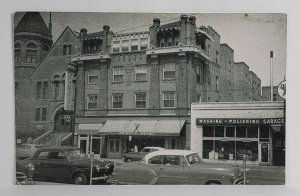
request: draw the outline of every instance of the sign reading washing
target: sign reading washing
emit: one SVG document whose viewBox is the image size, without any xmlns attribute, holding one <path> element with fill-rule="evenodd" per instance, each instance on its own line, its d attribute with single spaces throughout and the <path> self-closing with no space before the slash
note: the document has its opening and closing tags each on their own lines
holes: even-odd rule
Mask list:
<svg viewBox="0 0 300 196">
<path fill-rule="evenodd" d="M 196 118 L 196 124 L 199 125 L 268 125 L 281 124 L 285 124 L 285 119 L 283 118 L 272 118 L 254 119 L 246 119 L 232 118 L 234 119 L 226 118 Z"/>
</svg>

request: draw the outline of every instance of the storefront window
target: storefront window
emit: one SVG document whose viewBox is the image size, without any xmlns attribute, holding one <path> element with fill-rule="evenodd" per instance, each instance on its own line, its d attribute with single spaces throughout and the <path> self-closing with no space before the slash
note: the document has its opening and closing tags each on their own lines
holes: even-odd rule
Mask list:
<svg viewBox="0 0 300 196">
<path fill-rule="evenodd" d="M 247 130 L 247 137 L 250 138 L 258 138 L 258 127 L 248 127 Z"/>
<path fill-rule="evenodd" d="M 218 159 L 233 160 L 234 158 L 235 146 L 235 142 L 233 141 L 215 141 L 215 152 L 218 153 Z"/>
<path fill-rule="evenodd" d="M 214 133 L 213 128 L 215 127 L 211 126 L 203 126 L 203 137 L 214 137 Z"/>
<path fill-rule="evenodd" d="M 236 137 L 246 137 L 246 127 L 242 126 L 237 126 L 236 129 Z"/>
<path fill-rule="evenodd" d="M 269 138 L 269 127 L 260 127 L 260 135 L 259 133 L 260 138 Z"/>
<path fill-rule="evenodd" d="M 226 127 L 226 137 L 235 137 L 235 127 Z"/>
<path fill-rule="evenodd" d="M 215 129 L 215 137 L 224 137 L 224 126 L 216 126 Z"/>
<path fill-rule="evenodd" d="M 211 140 L 204 140 L 203 143 L 203 158 L 205 159 L 209 159 L 209 154 L 212 150 L 213 152 L 213 142 L 215 141 Z"/>
</svg>

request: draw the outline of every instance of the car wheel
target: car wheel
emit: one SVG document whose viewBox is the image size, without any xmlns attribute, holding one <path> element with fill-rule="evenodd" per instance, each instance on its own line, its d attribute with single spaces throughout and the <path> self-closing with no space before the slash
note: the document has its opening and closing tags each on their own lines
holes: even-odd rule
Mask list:
<svg viewBox="0 0 300 196">
<path fill-rule="evenodd" d="M 128 157 L 127 162 L 131 162 L 132 160 L 133 159 L 129 158 Z"/>
<path fill-rule="evenodd" d="M 80 185 L 84 185 L 87 184 L 87 178 L 85 174 L 80 172 L 81 173 L 76 173 L 73 179 L 74 184 Z"/>
</svg>

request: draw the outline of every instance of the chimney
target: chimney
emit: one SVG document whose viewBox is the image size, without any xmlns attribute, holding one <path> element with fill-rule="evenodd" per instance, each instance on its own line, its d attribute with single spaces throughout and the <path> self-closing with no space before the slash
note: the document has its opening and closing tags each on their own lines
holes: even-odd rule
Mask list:
<svg viewBox="0 0 300 196">
<path fill-rule="evenodd" d="M 104 25 L 103 28 L 104 33 L 105 32 L 109 32 L 110 30 L 110 26 L 108 25 Z"/>
<path fill-rule="evenodd" d="M 184 14 L 185 15 L 181 15 L 180 18 L 180 25 L 181 29 L 179 41 L 181 43 L 184 45 L 188 44 L 187 43 L 187 28 L 188 16 Z"/>
<path fill-rule="evenodd" d="M 160 25 L 160 19 L 158 18 L 154 18 L 153 21 L 153 26 L 154 28 L 158 28 Z"/>
<path fill-rule="evenodd" d="M 85 28 L 81 28 L 80 31 L 80 37 L 82 37 L 86 35 L 87 35 L 87 29 Z"/>
<path fill-rule="evenodd" d="M 187 34 L 187 44 L 190 45 L 196 45 L 196 17 L 194 16 L 190 16 L 188 19 Z"/>
<path fill-rule="evenodd" d="M 49 25 L 48 30 L 49 28 L 49 33 L 52 37 L 52 18 L 51 13 L 50 11 L 49 21 Z"/>
</svg>

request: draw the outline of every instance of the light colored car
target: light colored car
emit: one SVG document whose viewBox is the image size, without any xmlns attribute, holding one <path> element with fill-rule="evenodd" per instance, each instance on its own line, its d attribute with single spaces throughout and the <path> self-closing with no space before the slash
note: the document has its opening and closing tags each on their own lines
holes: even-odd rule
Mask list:
<svg viewBox="0 0 300 196">
<path fill-rule="evenodd" d="M 238 167 L 234 166 L 222 165 L 205 163 L 196 152 L 187 150 L 160 150 L 147 154 L 143 160 L 120 165 L 121 166 L 116 167 L 112 177 L 113 182 L 120 184 L 198 184 L 202 185 L 215 184 L 240 184 L 244 181 L 242 175 Z"/>
<path fill-rule="evenodd" d="M 164 148 L 158 147 L 145 147 L 139 152 L 129 152 L 125 153 L 127 152 L 122 153 L 122 158 L 123 162 L 127 162 L 136 161 L 143 159 L 145 156 L 146 155 L 151 152 L 159 151 L 160 150 L 164 150 Z"/>
<path fill-rule="evenodd" d="M 16 157 L 19 158 L 31 158 L 37 149 L 41 148 L 42 147 L 41 145 L 33 144 L 17 144 L 16 147 Z"/>
</svg>

